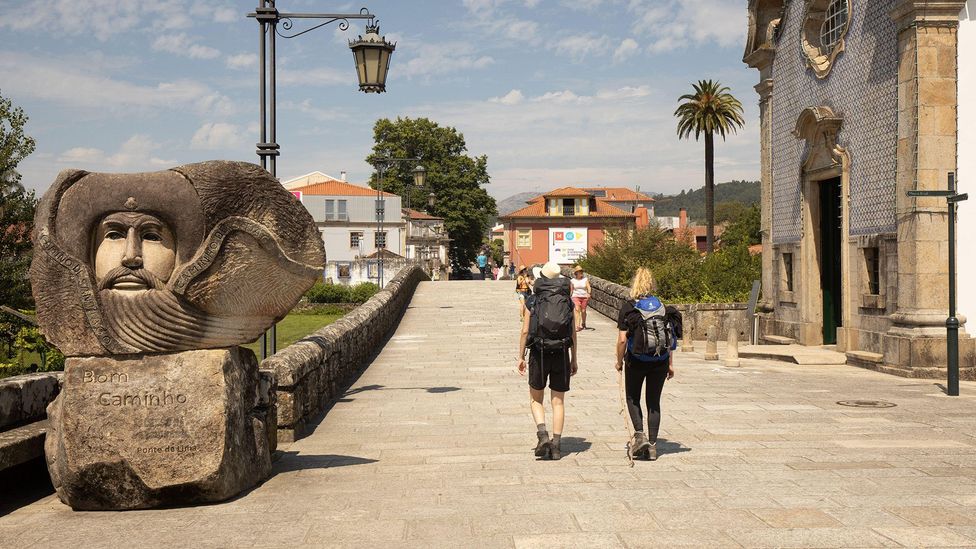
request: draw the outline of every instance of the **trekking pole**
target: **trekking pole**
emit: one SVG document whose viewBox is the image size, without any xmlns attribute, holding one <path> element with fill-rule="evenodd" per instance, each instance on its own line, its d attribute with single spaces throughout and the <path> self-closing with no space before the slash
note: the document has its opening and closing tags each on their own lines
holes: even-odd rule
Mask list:
<svg viewBox="0 0 976 549">
<path fill-rule="evenodd" d="M 625 374 L 626 362 L 623 367 L 618 372 L 618 383 L 621 408 L 619 413 L 625 418 L 625 426 L 628 433 L 628 440 L 625 447 L 627 457 L 630 467 L 634 467 L 634 463 L 630 446 L 634 435 L 631 420 L 628 413 L 624 413 L 627 412 L 624 386 L 625 388 Z"/>
</svg>

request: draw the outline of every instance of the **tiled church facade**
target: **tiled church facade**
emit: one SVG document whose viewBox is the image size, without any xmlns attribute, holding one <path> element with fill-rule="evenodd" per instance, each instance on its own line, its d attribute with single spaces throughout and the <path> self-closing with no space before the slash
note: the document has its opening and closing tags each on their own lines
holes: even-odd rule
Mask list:
<svg viewBox="0 0 976 549">
<path fill-rule="evenodd" d="M 945 200 L 907 198 L 909 189 L 946 189 L 947 173 L 957 171 L 956 87 L 959 19 L 965 0 L 750 0 L 750 31 L 744 61 L 758 70 L 762 144 L 763 288 L 761 332 L 768 342 L 795 341 L 805 345 L 836 344 L 851 363 L 910 377 L 943 377 L 945 369 L 945 320 L 948 308 L 947 211 Z M 964 377 L 974 377 L 974 340 L 962 331 L 960 347 Z"/>
</svg>

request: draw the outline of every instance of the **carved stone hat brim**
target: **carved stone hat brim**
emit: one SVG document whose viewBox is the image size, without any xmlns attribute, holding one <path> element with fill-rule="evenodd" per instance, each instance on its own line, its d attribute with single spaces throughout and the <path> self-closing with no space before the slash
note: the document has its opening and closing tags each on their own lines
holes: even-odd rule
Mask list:
<svg viewBox="0 0 976 549">
<path fill-rule="evenodd" d="M 97 223 L 111 213 L 129 211 L 152 214 L 165 223 L 175 236 L 178 264 L 184 264 L 190 260 L 205 237 L 207 224 L 199 198 L 192 184 L 179 172 L 165 171 L 123 174 L 87 173 L 81 177 L 59 178 L 59 182 L 66 187 L 58 201 L 54 226 L 54 235 L 66 252 L 87 263 L 92 260 L 94 231 Z"/>
</svg>

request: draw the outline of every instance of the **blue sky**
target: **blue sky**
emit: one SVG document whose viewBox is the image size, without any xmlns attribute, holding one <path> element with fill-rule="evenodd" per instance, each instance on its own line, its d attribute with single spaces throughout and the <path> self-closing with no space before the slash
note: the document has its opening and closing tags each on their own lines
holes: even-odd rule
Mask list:
<svg viewBox="0 0 976 549">
<path fill-rule="evenodd" d="M 284 179 L 317 170 L 336 176 L 345 169 L 351 181 L 362 182 L 372 171 L 364 160 L 372 145 L 372 123 L 379 117 L 426 116 L 464 132 L 471 155 L 487 154 L 492 181 L 487 190 L 496 197 L 575 184 L 626 186 L 654 192 L 674 192 L 703 184 L 702 143 L 676 140 L 673 113 L 678 97 L 700 78 L 715 78 L 729 86 L 746 108 L 747 128 L 717 147 L 716 176 L 719 181 L 759 178 L 757 73 L 741 63 L 747 20 L 745 0 L 367 0 L 364 4 L 313 0 L 278 0 L 281 12 L 357 12 L 363 4 L 379 17 L 383 35 L 398 42 L 385 94 L 360 94 L 347 41 L 363 30 L 360 24 L 343 33 L 333 25 L 295 39 L 278 41 L 278 140 L 282 148 L 277 175 Z M 0 18 L 0 90 L 30 115 L 28 133 L 37 139 L 37 151 L 19 167 L 27 187 L 46 190 L 59 170 L 70 167 L 104 171 L 149 171 L 207 159 L 237 159 L 257 162 L 253 144 L 258 140 L 258 24 L 245 16 L 258 2 L 213 0 L 150 2 L 142 0 L 0 0 L 5 13 L 18 15 Z"/>
</svg>

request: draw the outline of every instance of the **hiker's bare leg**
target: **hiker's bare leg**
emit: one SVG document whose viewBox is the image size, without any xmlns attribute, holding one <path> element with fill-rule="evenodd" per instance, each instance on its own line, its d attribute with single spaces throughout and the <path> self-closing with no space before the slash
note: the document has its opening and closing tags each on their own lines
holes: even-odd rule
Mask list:
<svg viewBox="0 0 976 549">
<path fill-rule="evenodd" d="M 530 387 L 530 404 L 532 415 L 536 425 L 545 424 L 545 413 L 543 401 L 544 397 L 544 389 L 537 390 Z"/>
<path fill-rule="evenodd" d="M 564 392 L 556 391 L 551 391 L 551 402 L 553 413 L 553 435 L 561 435 L 564 424 Z"/>
<path fill-rule="evenodd" d="M 586 324 L 586 316 L 587 312 L 585 308 L 580 310 L 581 322 L 581 327 L 585 328 Z"/>
<path fill-rule="evenodd" d="M 578 331 L 581 327 L 581 310 L 579 306 L 578 305 L 574 307 L 574 312 L 575 326 Z"/>
</svg>

